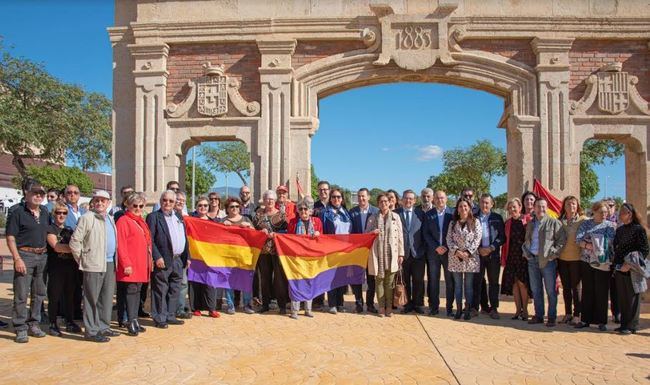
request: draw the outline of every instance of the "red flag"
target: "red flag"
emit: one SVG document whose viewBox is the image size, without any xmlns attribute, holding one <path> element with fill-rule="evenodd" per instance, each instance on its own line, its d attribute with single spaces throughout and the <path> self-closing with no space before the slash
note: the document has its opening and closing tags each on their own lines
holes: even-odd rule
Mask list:
<svg viewBox="0 0 650 385">
<path fill-rule="evenodd" d="M 562 201 L 553 195 L 536 179 L 534 179 L 533 193 L 534 193 L 539 197 L 546 199 L 548 203 L 548 213 L 558 219 L 562 206 Z"/>
</svg>

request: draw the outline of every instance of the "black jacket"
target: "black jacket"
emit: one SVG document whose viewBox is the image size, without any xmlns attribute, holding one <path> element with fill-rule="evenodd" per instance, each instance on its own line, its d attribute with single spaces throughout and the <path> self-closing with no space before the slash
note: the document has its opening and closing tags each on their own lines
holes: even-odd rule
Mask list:
<svg viewBox="0 0 650 385">
<path fill-rule="evenodd" d="M 169 229 L 164 214 L 161 210 L 158 210 L 153 212 L 145 218 L 150 230 L 152 243 L 152 257 L 154 262 L 160 258 L 163 258 L 167 270 L 171 266 L 173 257 L 173 247 L 169 233 Z M 180 256 L 184 269 L 187 265 L 188 255 L 188 240 L 184 231 L 185 242 L 185 246 L 184 250 Z M 174 215 L 182 222 L 182 217 L 174 211 Z M 183 224 L 183 230 L 185 227 L 183 222 Z"/>
</svg>

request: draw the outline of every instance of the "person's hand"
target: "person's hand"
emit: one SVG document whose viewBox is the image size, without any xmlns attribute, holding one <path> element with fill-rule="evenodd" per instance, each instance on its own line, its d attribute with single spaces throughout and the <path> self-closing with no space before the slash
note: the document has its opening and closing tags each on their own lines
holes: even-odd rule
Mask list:
<svg viewBox="0 0 650 385">
<path fill-rule="evenodd" d="M 262 232 L 268 235 L 269 235 L 269 233 L 268 229 L 264 228 L 260 230 L 262 231 Z"/>
<path fill-rule="evenodd" d="M 398 265 L 401 267 L 403 263 L 404 257 L 402 256 L 398 256 Z"/>
<path fill-rule="evenodd" d="M 591 243 L 585 243 L 585 249 L 588 250 L 593 250 L 593 244 Z"/>
<path fill-rule="evenodd" d="M 315 238 L 320 236 L 320 232 L 318 231 L 314 231 L 312 238 Z"/>
<path fill-rule="evenodd" d="M 14 260 L 14 270 L 18 273 L 22 275 L 26 274 L 26 267 L 24 262 L 21 257 L 20 259 Z"/>
<path fill-rule="evenodd" d="M 479 254 L 483 257 L 489 256 L 491 252 L 491 248 L 487 247 L 480 247 L 479 250 Z"/>
<path fill-rule="evenodd" d="M 444 246 L 438 246 L 435 250 L 438 255 L 442 255 L 444 254 L 449 250 Z"/>
<path fill-rule="evenodd" d="M 630 271 L 631 267 L 630 264 L 626 263 L 624 263 L 619 270 L 619 271 L 623 272 L 627 272 Z"/>
<path fill-rule="evenodd" d="M 187 267 L 189 268 L 191 264 L 191 260 L 189 258 L 187 261 Z"/>
<path fill-rule="evenodd" d="M 229 221 L 225 221 L 221 223 L 226 226 L 230 226 L 233 224 Z"/>
<path fill-rule="evenodd" d="M 246 222 L 242 222 L 241 224 L 240 222 L 240 227 L 246 228 L 250 228 L 253 226 L 250 223 Z"/>
<path fill-rule="evenodd" d="M 124 273 L 126 276 L 130 276 L 132 273 L 133 272 L 132 267 L 128 266 L 130 267 L 125 267 L 124 269 Z"/>
<path fill-rule="evenodd" d="M 165 267 L 164 259 L 162 258 L 158 258 L 155 263 L 157 268 L 162 269 L 166 268 Z"/>
<path fill-rule="evenodd" d="M 272 239 L 274 238 L 275 234 L 276 233 L 268 233 L 268 237 Z"/>
<path fill-rule="evenodd" d="M 374 234 L 379 234 L 380 232 L 380 230 L 378 229 L 376 229 L 374 230 L 373 231 Z"/>
</svg>

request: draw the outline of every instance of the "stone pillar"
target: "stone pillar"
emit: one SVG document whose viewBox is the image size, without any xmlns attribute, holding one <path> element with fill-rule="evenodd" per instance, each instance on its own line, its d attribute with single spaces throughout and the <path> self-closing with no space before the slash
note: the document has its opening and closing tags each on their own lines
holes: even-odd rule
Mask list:
<svg viewBox="0 0 650 385">
<path fill-rule="evenodd" d="M 533 175 L 559 199 L 570 194 L 579 196 L 580 186 L 579 157 L 579 151 L 576 147 L 569 116 L 569 83 L 570 77 L 569 52 L 574 39 L 566 38 L 535 38 L 532 42 L 532 47 L 537 57 L 536 71 L 538 78 L 538 96 L 540 124 L 531 148 L 535 155 Z"/>
<path fill-rule="evenodd" d="M 626 196 L 626 201 L 630 202 L 634 206 L 646 223 L 650 223 L 650 178 L 647 177 L 650 170 L 650 161 L 648 158 L 647 150 L 639 149 L 637 145 L 632 145 L 626 144 L 625 149 Z"/>
<path fill-rule="evenodd" d="M 167 180 L 178 180 L 178 165 L 174 161 L 172 166 L 165 166 L 165 161 L 168 156 L 168 131 L 164 113 L 166 105 L 166 84 L 168 73 L 165 68 L 169 49 L 168 45 L 164 44 L 141 45 L 135 44 L 129 46 L 135 65 L 133 73 L 136 88 L 135 97 L 135 119 L 134 123 L 135 131 L 134 143 L 135 155 L 135 175 L 134 186 L 137 191 L 144 191 L 150 201 L 156 201 L 163 190 Z"/>
<path fill-rule="evenodd" d="M 291 159 L 291 168 L 293 172 L 293 177 L 298 177 L 300 181 L 305 196 L 311 196 L 311 140 L 319 125 L 319 120 L 314 117 L 293 117 L 291 121 L 291 146 L 293 151 L 293 155 Z M 299 196 L 297 190 L 295 196 L 293 194 L 291 199 L 295 199 Z"/>
<path fill-rule="evenodd" d="M 291 116 L 291 85 L 293 74 L 291 63 L 291 57 L 295 49 L 296 40 L 262 40 L 257 42 L 258 47 L 261 54 L 261 65 L 259 69 L 261 85 L 261 116 L 257 133 L 257 139 L 251 149 L 251 157 L 256 160 L 253 187 L 257 194 L 261 194 L 268 189 L 273 189 L 280 184 L 287 184 L 291 197 L 295 199 L 297 195 L 295 187 L 295 175 L 292 175 L 292 145 L 290 120 Z"/>
<path fill-rule="evenodd" d="M 507 150 L 506 154 L 508 182 L 508 198 L 520 197 L 523 192 L 527 190 L 532 190 L 533 186 L 533 177 L 535 165 L 534 154 L 532 150 L 535 136 L 539 129 L 539 118 L 530 116 L 512 116 L 508 118 L 506 128 Z"/>
</svg>

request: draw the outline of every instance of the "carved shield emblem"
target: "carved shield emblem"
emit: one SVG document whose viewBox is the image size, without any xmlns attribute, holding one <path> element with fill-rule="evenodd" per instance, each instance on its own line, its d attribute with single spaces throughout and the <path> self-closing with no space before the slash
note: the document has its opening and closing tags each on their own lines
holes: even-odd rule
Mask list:
<svg viewBox="0 0 650 385">
<path fill-rule="evenodd" d="M 220 116 L 226 114 L 228 110 L 227 76 L 204 76 L 197 84 L 197 109 L 200 114 L 208 116 Z"/>
<path fill-rule="evenodd" d="M 629 107 L 629 97 L 628 76 L 628 72 L 598 72 L 598 107 L 601 111 L 616 114 L 623 112 Z"/>
</svg>

